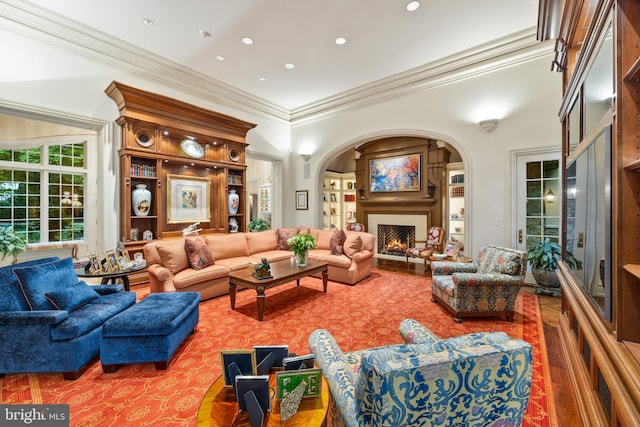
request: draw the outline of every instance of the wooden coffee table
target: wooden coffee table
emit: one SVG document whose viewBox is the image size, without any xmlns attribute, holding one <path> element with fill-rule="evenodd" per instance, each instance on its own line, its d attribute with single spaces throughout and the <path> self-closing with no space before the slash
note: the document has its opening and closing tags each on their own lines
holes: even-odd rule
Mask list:
<svg viewBox="0 0 640 427">
<path fill-rule="evenodd" d="M 251 426 L 247 413 L 238 413 L 238 405 L 232 387 L 225 387 L 223 378 L 219 376 L 207 391 L 200 405 L 197 416 L 197 427 L 204 427 Z M 317 427 L 326 425 L 326 418 L 329 401 L 329 392 L 326 380 L 322 376 L 322 392 L 321 396 L 303 399 L 297 413 L 284 422 L 280 422 L 280 412 L 279 403 L 275 398 L 275 375 L 270 375 L 270 385 L 272 389 L 272 411 L 265 415 L 265 426 L 292 427 Z"/>
<path fill-rule="evenodd" d="M 255 290 L 257 295 L 258 320 L 262 321 L 264 317 L 265 295 L 265 290 L 279 286 L 290 282 L 296 279 L 298 287 L 300 284 L 300 279 L 317 273 L 322 273 L 323 291 L 327 293 L 328 269 L 328 262 L 309 260 L 304 268 L 288 260 L 270 263 L 270 267 L 272 278 L 264 279 L 258 279 L 252 275 L 254 270 L 252 266 L 242 270 L 232 271 L 229 275 L 229 289 L 231 308 L 235 310 L 235 304 L 237 288 L 239 286 Z"/>
</svg>

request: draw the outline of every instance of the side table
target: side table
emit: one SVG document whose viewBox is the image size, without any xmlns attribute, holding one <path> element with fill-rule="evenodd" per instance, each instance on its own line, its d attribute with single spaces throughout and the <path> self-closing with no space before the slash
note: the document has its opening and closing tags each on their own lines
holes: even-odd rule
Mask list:
<svg viewBox="0 0 640 427">
<path fill-rule="evenodd" d="M 236 398 L 232 387 L 224 387 L 223 377 L 219 376 L 207 391 L 200 405 L 197 416 L 197 427 L 208 427 L 251 426 L 247 413 L 239 413 Z M 322 396 L 302 399 L 298 412 L 293 416 L 284 422 L 280 422 L 280 413 L 279 402 L 275 397 L 275 375 L 271 374 L 269 380 L 272 391 L 272 411 L 265 414 L 266 426 L 281 427 L 310 427 L 325 426 L 330 393 L 324 375 L 322 379 Z"/>
<path fill-rule="evenodd" d="M 111 284 L 116 284 L 117 280 L 120 279 L 124 287 L 125 291 L 130 291 L 130 285 L 128 275 L 137 272 L 144 270 L 147 267 L 146 262 L 141 264 L 135 264 L 129 268 L 117 271 L 107 272 L 103 272 L 103 271 L 95 273 L 91 272 L 85 267 L 76 269 L 75 272 L 78 277 L 85 278 L 101 278 L 101 284 L 107 284 L 111 281 Z"/>
</svg>

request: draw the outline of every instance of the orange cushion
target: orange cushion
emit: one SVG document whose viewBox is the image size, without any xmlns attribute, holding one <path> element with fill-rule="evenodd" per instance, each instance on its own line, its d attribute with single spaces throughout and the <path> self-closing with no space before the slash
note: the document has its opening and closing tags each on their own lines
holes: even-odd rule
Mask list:
<svg viewBox="0 0 640 427">
<path fill-rule="evenodd" d="M 185 238 L 185 251 L 190 267 L 195 270 L 199 270 L 214 264 L 214 259 L 209 249 L 202 238 L 198 237 L 194 238 Z"/>
<path fill-rule="evenodd" d="M 219 260 L 227 258 L 238 257 L 245 257 L 249 256 L 249 250 L 245 233 L 231 233 L 229 234 L 213 234 L 205 236 L 205 241 L 212 253 L 215 260 Z"/>
<path fill-rule="evenodd" d="M 361 250 L 362 240 L 359 235 L 355 233 L 351 233 L 345 240 L 344 247 L 343 245 L 344 250 L 344 254 L 351 258 L 353 255 Z"/>
<path fill-rule="evenodd" d="M 252 254 L 269 251 L 275 249 L 277 245 L 277 234 L 275 230 L 267 230 L 259 232 L 250 232 L 245 234 L 250 255 Z"/>
<path fill-rule="evenodd" d="M 183 242 L 181 241 L 175 241 L 172 243 L 162 243 L 157 245 L 157 250 L 162 261 L 162 265 L 174 274 L 187 268 L 189 265 Z"/>
</svg>

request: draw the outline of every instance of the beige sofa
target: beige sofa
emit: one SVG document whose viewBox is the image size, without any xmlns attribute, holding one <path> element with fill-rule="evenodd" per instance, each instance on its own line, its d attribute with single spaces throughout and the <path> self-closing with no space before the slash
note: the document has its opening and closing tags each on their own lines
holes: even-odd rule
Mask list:
<svg viewBox="0 0 640 427">
<path fill-rule="evenodd" d="M 209 234 L 201 237 L 213 257 L 214 264 L 198 270 L 191 268 L 185 249 L 185 238 L 163 239 L 147 243 L 144 247 L 144 255 L 147 262 L 151 292 L 199 292 L 203 300 L 228 293 L 229 285 L 228 275 L 230 271 L 246 268 L 252 263 L 265 258 L 270 262 L 290 259 L 292 255 L 285 241 L 296 232 L 308 232 L 316 238 L 317 248 L 309 252 L 309 258 L 328 262 L 328 279 L 352 285 L 370 275 L 375 239 L 372 234 L 363 232 L 344 231 L 346 238 L 343 245 L 345 254 L 340 255 L 332 254 L 332 238 L 336 231 L 299 227 L 251 233 Z"/>
</svg>

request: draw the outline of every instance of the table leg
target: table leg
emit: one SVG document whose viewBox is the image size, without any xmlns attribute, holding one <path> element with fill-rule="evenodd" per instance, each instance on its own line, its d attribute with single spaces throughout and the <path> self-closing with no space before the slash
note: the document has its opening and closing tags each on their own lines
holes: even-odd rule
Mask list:
<svg viewBox="0 0 640 427">
<path fill-rule="evenodd" d="M 259 287 L 256 291 L 257 291 L 257 299 L 258 319 L 259 321 L 263 321 L 264 316 L 265 298 L 265 291 L 263 287 Z"/>
<path fill-rule="evenodd" d="M 297 281 L 297 286 L 300 286 L 300 278 L 298 278 Z"/>
<path fill-rule="evenodd" d="M 233 283 L 230 282 L 229 287 L 229 291 L 231 307 L 232 310 L 235 309 L 236 293 L 237 289 L 237 285 Z"/>
<path fill-rule="evenodd" d="M 322 271 L 323 288 L 325 294 L 326 293 L 327 293 L 328 274 L 328 269 L 326 269 Z"/>
<path fill-rule="evenodd" d="M 125 292 L 126 291 L 130 291 L 130 285 L 128 277 L 126 274 L 122 276 L 122 280 Z"/>
</svg>

